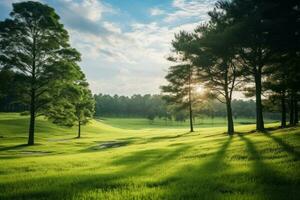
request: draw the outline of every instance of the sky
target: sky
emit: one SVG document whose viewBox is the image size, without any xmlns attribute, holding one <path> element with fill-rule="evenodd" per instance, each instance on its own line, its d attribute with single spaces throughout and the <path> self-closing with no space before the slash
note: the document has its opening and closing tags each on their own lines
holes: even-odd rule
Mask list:
<svg viewBox="0 0 300 200">
<path fill-rule="evenodd" d="M 216 0 L 37 0 L 54 8 L 70 35 L 71 45 L 77 49 L 82 55 L 82 59 L 80 65 L 85 74 L 90 85 L 90 88 L 95 95 L 99 93 L 115 95 L 154 94 L 160 93 L 160 86 L 166 84 L 164 77 L 166 74 L 169 66 L 173 65 L 166 59 L 172 50 L 171 43 L 175 33 L 178 33 L 180 30 L 191 31 L 198 25 L 208 20 L 207 11 L 212 10 Z M 19 0 L 0 0 L 0 20 L 7 18 L 12 8 L 12 3 L 21 1 Z"/>
</svg>

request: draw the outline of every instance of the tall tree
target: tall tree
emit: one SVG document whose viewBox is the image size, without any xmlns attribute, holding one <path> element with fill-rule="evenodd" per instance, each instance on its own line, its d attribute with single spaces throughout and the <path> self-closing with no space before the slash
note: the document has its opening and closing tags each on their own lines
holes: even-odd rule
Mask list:
<svg viewBox="0 0 300 200">
<path fill-rule="evenodd" d="M 286 105 L 287 95 L 288 71 L 288 67 L 277 61 L 281 61 L 281 60 L 277 58 L 281 56 L 277 54 L 270 64 L 268 75 L 264 84 L 263 83 L 264 88 L 267 92 L 269 99 L 274 101 L 279 100 L 281 109 L 280 108 L 281 114 L 281 127 L 284 128 L 286 127 L 286 114 L 287 110 Z"/>
<path fill-rule="evenodd" d="M 271 51 L 267 47 L 266 41 L 269 33 L 267 30 L 268 21 L 264 19 L 264 14 L 266 7 L 266 1 L 238 0 L 234 0 L 230 2 L 220 2 L 218 8 L 221 12 L 226 13 L 227 18 L 231 20 L 231 26 L 234 26 L 236 31 L 233 33 L 235 37 L 238 41 L 239 52 L 238 53 L 241 59 L 244 69 L 245 75 L 250 78 L 254 81 L 255 88 L 256 106 L 256 129 L 259 131 L 264 131 L 263 109 L 262 104 L 262 79 L 263 81 L 265 67 Z"/>
<path fill-rule="evenodd" d="M 28 2 L 13 3 L 13 10 L 10 14 L 11 18 L 5 20 L 0 22 L 0 47 L 1 51 L 0 58 L 1 65 L 5 67 L 10 67 L 22 77 L 22 83 L 18 89 L 21 95 L 19 99 L 24 103 L 29 105 L 30 119 L 28 144 L 33 146 L 34 142 L 35 120 L 37 115 L 42 113 L 47 109 L 47 105 L 56 98 L 58 89 L 64 87 L 65 82 L 78 78 L 81 69 L 75 63 L 80 60 L 80 54 L 74 49 L 69 46 L 69 37 L 67 32 L 59 21 L 59 17 L 52 8 L 47 5 L 37 2 L 28 1 Z"/>
<path fill-rule="evenodd" d="M 268 75 L 268 84 L 273 83 L 273 89 L 281 90 L 281 105 L 284 112 L 282 115 L 285 120 L 285 103 L 289 97 L 290 124 L 292 125 L 296 124 L 298 114 L 296 114 L 298 109 L 298 100 L 300 72 L 299 68 L 300 60 L 300 34 L 299 36 L 300 28 L 300 2 L 296 0 L 284 1 L 275 0 L 277 1 L 268 0 L 264 2 L 264 10 L 263 15 L 267 25 L 267 32 L 269 32 L 266 43 L 271 52 L 271 67 L 272 71 Z M 269 80 L 271 76 L 274 80 Z M 284 121 L 281 125 L 285 125 Z"/>
<path fill-rule="evenodd" d="M 190 132 L 194 132 L 193 123 L 193 104 L 195 100 L 192 98 L 194 89 L 195 89 L 195 69 L 192 65 L 188 64 L 183 64 L 181 65 L 171 66 L 168 73 L 165 77 L 169 84 L 165 86 L 161 86 L 163 93 L 165 93 L 164 99 L 169 103 L 175 105 L 176 109 L 180 110 L 184 109 L 188 109 L 189 115 L 190 128 Z"/>
<path fill-rule="evenodd" d="M 233 91 L 239 82 L 238 78 L 240 75 L 240 67 L 237 61 L 236 55 L 237 53 L 236 48 L 234 45 L 235 39 L 232 33 L 236 30 L 229 27 L 229 21 L 224 13 L 220 12 L 215 9 L 215 10 L 209 13 L 211 19 L 210 20 L 209 24 L 200 26 L 192 33 L 192 38 L 184 32 L 182 32 L 177 36 L 176 40 L 173 44 L 177 51 L 181 51 L 184 52 L 185 57 L 189 59 L 192 64 L 197 67 L 198 73 L 198 78 L 200 82 L 210 89 L 214 96 L 220 101 L 225 104 L 227 109 L 228 131 L 230 135 L 234 133 L 234 128 L 232 110 L 231 104 Z"/>
</svg>

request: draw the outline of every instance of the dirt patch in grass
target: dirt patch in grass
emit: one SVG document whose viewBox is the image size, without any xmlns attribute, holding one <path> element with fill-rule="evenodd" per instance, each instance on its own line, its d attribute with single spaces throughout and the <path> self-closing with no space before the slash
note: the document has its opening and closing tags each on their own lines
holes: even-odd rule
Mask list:
<svg viewBox="0 0 300 200">
<path fill-rule="evenodd" d="M 98 142 L 98 144 L 88 148 L 83 151 L 88 151 L 103 150 L 105 149 L 116 148 L 120 147 L 125 146 L 131 143 L 130 141 L 119 141 L 115 140 L 117 141 L 112 141 Z"/>
<path fill-rule="evenodd" d="M 111 148 L 122 147 L 120 146 L 125 146 L 130 143 L 127 141 L 109 141 L 104 143 L 103 143 L 98 146 L 99 149 Z"/>
<path fill-rule="evenodd" d="M 53 152 L 49 151 L 33 151 L 27 150 L 29 151 L 23 151 L 19 152 L 20 154 L 29 155 L 43 155 L 48 154 Z"/>
</svg>

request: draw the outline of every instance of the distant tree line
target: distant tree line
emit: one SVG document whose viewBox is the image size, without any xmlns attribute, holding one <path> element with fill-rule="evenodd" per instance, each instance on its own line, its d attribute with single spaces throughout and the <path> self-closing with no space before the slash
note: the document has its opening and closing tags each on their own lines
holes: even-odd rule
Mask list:
<svg viewBox="0 0 300 200">
<path fill-rule="evenodd" d="M 94 95 L 95 101 L 95 117 L 138 117 L 147 118 L 151 120 L 158 118 L 162 118 L 172 120 L 182 121 L 189 118 L 189 112 L 182 110 L 174 109 L 174 107 L 169 105 L 165 99 L 163 95 L 152 95 L 148 94 L 144 95 L 121 96 L 117 95 L 98 94 Z M 199 103 L 194 106 L 194 117 L 227 117 L 226 106 L 220 102 L 212 99 L 207 100 Z M 233 118 L 255 118 L 255 100 L 240 100 L 234 99 L 232 102 Z M 266 108 L 265 116 L 271 119 L 278 119 L 279 110 L 271 107 L 268 111 Z"/>
<path fill-rule="evenodd" d="M 95 101 L 95 116 L 102 117 L 104 116 L 109 117 L 142 117 L 152 119 L 156 117 L 168 117 L 167 106 L 165 102 L 160 95 L 149 95 L 151 94 L 143 95 L 132 95 L 132 97 L 115 95 L 111 96 L 111 95 L 98 94 L 94 95 Z"/>
<path fill-rule="evenodd" d="M 186 120 L 189 116 L 190 113 L 175 109 L 166 102 L 163 95 L 149 95 L 151 94 L 141 95 L 138 94 L 130 96 L 125 96 L 101 94 L 94 95 L 95 107 L 95 111 L 94 115 L 97 117 L 136 117 L 147 118 L 151 120 L 155 118 L 166 118 L 174 120 Z M 211 99 L 206 101 L 199 103 L 194 106 L 194 117 L 204 116 L 205 117 L 226 117 L 227 115 L 225 105 L 216 100 Z M 232 102 L 233 118 L 255 118 L 255 100 L 250 100 L 234 99 Z M 28 110 L 28 106 L 18 102 L 14 96 L 7 95 L 7 96 L 0 98 L 0 112 L 23 112 Z M 279 120 L 280 108 L 271 102 L 264 102 L 265 106 L 265 110 L 264 115 L 270 119 Z M 274 105 L 276 106 L 268 106 L 270 105 Z"/>
<path fill-rule="evenodd" d="M 298 109 L 300 81 L 300 1 L 296 0 L 283 1 L 279 0 L 265 0 L 261 1 L 249 0 L 239 0 L 225 1 L 221 0 L 216 3 L 214 9 L 208 13 L 210 18 L 208 22 L 200 24 L 193 32 L 182 31 L 177 34 L 172 42 L 173 49 L 168 59 L 174 62 L 174 66 L 169 67 L 169 71 L 166 77 L 168 84 L 160 88 L 169 104 L 187 110 L 190 114 L 190 130 L 193 131 L 192 117 L 195 104 L 198 100 L 196 89 L 199 85 L 205 88 L 207 97 L 216 99 L 226 106 L 227 122 L 229 135 L 234 134 L 233 111 L 233 91 L 242 91 L 246 95 L 255 97 L 255 103 L 256 127 L 257 131 L 265 131 L 264 124 L 263 110 L 276 104 L 281 110 L 281 126 L 286 128 L 287 110 L 289 111 L 289 124 L 294 125 L 298 123 Z"/>
</svg>

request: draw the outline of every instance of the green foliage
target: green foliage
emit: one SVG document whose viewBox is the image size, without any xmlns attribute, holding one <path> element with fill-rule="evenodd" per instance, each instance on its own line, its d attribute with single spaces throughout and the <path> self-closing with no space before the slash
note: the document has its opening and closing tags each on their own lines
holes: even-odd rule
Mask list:
<svg viewBox="0 0 300 200">
<path fill-rule="evenodd" d="M 160 118 L 165 117 L 168 115 L 165 101 L 161 97 L 161 95 L 148 95 L 150 94 L 142 95 L 132 95 L 131 97 L 125 96 L 121 96 L 115 95 L 113 96 L 101 94 L 95 94 L 94 97 L 96 102 L 95 109 L 95 116 L 100 117 L 143 117 L 147 118 L 149 116 L 159 117 Z"/>
<path fill-rule="evenodd" d="M 88 123 L 92 119 L 94 112 L 95 106 L 95 102 L 91 92 L 88 87 L 88 84 L 83 77 L 83 79 L 79 81 L 79 80 L 74 83 L 68 85 L 61 91 L 58 99 L 49 106 L 48 112 L 46 116 L 51 119 L 53 123 L 57 124 L 71 127 L 78 124 L 78 133 L 80 138 L 80 126 Z"/>
<path fill-rule="evenodd" d="M 162 91 L 165 95 L 164 94 L 164 98 L 168 103 L 172 103 L 179 106 L 179 110 L 188 108 L 189 104 L 189 98 L 188 98 L 190 91 L 195 89 L 195 86 L 191 83 L 193 78 L 192 76 L 193 72 L 193 68 L 192 66 L 187 64 L 188 65 L 178 65 L 169 67 L 169 71 L 165 78 L 168 81 L 169 85 L 163 86 L 161 86 Z"/>
<path fill-rule="evenodd" d="M 172 43 L 174 48 L 175 56 L 171 60 L 190 63 L 186 65 L 180 65 L 170 68 L 170 72 L 165 78 L 170 82 L 169 86 L 162 87 L 162 91 L 172 93 L 174 95 L 169 95 L 167 99 L 171 102 L 178 102 L 178 99 L 182 101 L 189 91 L 189 97 L 191 92 L 190 86 L 192 81 L 192 85 L 203 84 L 211 94 L 210 95 L 222 102 L 227 104 L 228 132 L 230 134 L 234 133 L 231 104 L 232 96 L 235 87 L 240 83 L 238 79 L 241 75 L 241 71 L 237 56 L 237 50 L 235 44 L 235 39 L 233 36 L 234 30 L 229 26 L 230 20 L 226 18 L 225 13 L 215 10 L 210 13 L 210 20 L 208 24 L 201 25 L 191 33 L 187 33 L 183 31 L 175 35 L 175 39 Z M 187 93 L 181 86 L 187 84 Z M 186 70 L 187 67 L 190 71 Z"/>
<path fill-rule="evenodd" d="M 49 109 L 49 104 L 57 99 L 60 95 L 60 91 L 70 82 L 76 81 L 82 77 L 82 73 L 76 62 L 80 61 L 80 54 L 73 48 L 69 45 L 69 37 L 67 32 L 59 21 L 59 17 L 55 12 L 53 8 L 38 2 L 28 1 L 28 2 L 13 3 L 13 10 L 10 14 L 11 18 L 5 20 L 0 22 L 0 47 L 1 51 L 0 58 L 0 65 L 5 68 L 11 69 L 17 74 L 18 78 L 14 84 L 15 94 L 18 94 L 18 100 L 29 107 L 31 115 L 28 144 L 34 144 L 34 138 L 35 116 L 47 113 Z"/>
<path fill-rule="evenodd" d="M 274 94 L 269 94 L 272 98 L 277 95 L 281 100 L 283 114 L 285 111 L 285 100 L 287 92 L 290 99 L 290 124 L 298 124 L 299 74 L 299 65 L 300 45 L 299 28 L 300 6 L 299 1 L 256 1 L 235 0 L 231 1 L 218 1 L 215 5 L 214 9 L 208 13 L 210 18 L 208 22 L 203 24 L 190 33 L 182 31 L 175 35 L 175 39 L 172 43 L 175 55 L 168 60 L 182 62 L 197 68 L 197 79 L 196 84 L 202 84 L 211 91 L 210 96 L 217 99 L 222 102 L 226 103 L 228 124 L 228 133 L 234 133 L 233 127 L 231 103 L 233 91 L 237 89 L 244 92 L 246 96 L 255 96 L 256 100 L 256 120 L 257 130 L 264 131 L 264 125 L 262 99 L 263 93 L 272 91 Z M 184 65 L 176 66 L 182 69 L 181 76 L 175 76 L 172 72 L 166 78 L 171 84 L 167 87 L 163 87 L 163 90 L 172 92 L 178 94 L 178 85 L 183 84 L 182 77 L 184 73 Z M 183 97 L 179 95 L 174 95 L 168 98 L 171 102 Z"/>
</svg>

